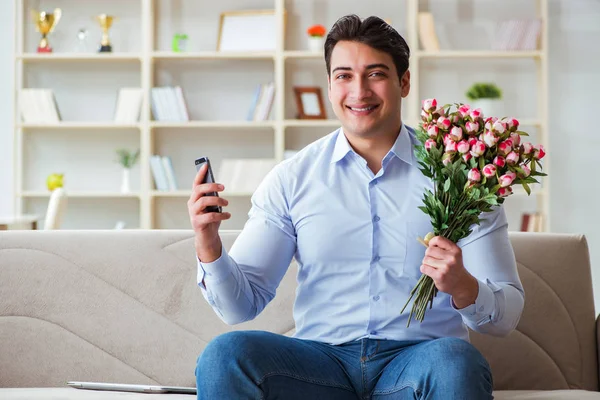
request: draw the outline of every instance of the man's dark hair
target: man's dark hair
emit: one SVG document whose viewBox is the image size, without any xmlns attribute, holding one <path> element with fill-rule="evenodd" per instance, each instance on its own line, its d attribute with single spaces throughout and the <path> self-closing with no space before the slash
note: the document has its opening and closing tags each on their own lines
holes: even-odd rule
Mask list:
<svg viewBox="0 0 600 400">
<path fill-rule="evenodd" d="M 362 21 L 357 15 L 352 14 L 342 17 L 336 21 L 327 36 L 324 47 L 327 73 L 330 77 L 330 62 L 332 52 L 336 44 L 340 41 L 353 41 L 365 44 L 377 50 L 385 52 L 391 56 L 395 65 L 400 80 L 408 68 L 409 64 L 410 50 L 404 38 L 392 27 L 380 18 L 373 16 L 369 17 Z"/>
</svg>

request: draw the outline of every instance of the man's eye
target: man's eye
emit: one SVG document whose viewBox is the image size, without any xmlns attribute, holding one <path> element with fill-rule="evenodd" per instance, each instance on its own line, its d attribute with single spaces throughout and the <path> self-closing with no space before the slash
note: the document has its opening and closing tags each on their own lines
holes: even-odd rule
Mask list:
<svg viewBox="0 0 600 400">
<path fill-rule="evenodd" d="M 381 77 L 386 76 L 383 73 L 379 72 L 374 72 L 370 75 L 373 76 L 377 77 Z"/>
<path fill-rule="evenodd" d="M 339 75 L 338 75 L 336 79 L 344 79 L 348 78 L 348 75 L 346 74 L 341 74 Z"/>
</svg>

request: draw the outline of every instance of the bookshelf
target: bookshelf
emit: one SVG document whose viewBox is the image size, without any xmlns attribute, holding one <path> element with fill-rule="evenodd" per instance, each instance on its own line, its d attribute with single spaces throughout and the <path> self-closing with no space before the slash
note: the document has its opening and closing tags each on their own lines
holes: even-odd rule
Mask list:
<svg viewBox="0 0 600 400">
<path fill-rule="evenodd" d="M 187 0 L 172 2 L 165 0 L 95 0 L 73 3 L 66 0 L 15 0 L 15 102 L 24 88 L 50 88 L 54 92 L 63 120 L 53 124 L 23 123 L 17 106 L 14 118 L 15 210 L 19 213 L 43 213 L 50 195 L 44 186 L 47 173 L 65 172 L 65 186 L 70 199 L 64 225 L 66 229 L 111 229 L 119 219 L 127 222 L 126 228 L 161 229 L 189 228 L 186 205 L 194 174 L 193 159 L 205 155 L 211 157 L 217 178 L 219 162 L 227 158 L 271 158 L 281 162 L 287 150 L 296 151 L 340 126 L 326 98 L 327 120 L 297 120 L 293 86 L 320 86 L 326 97 L 326 77 L 322 54 L 308 51 L 305 29 L 316 22 L 329 28 L 338 17 L 351 13 L 384 17 L 405 37 L 411 49 L 411 92 L 403 104 L 403 120 L 414 127 L 419 123 L 420 99 L 433 96 L 443 101 L 466 101 L 463 96 L 472 74 L 487 80 L 499 75 L 507 88 L 511 85 L 503 70 L 524 74 L 517 83 L 527 86 L 522 92 L 507 90 L 509 98 L 518 97 L 515 107 L 509 109 L 525 129 L 534 133 L 532 140 L 548 148 L 547 0 L 510 1 L 503 3 L 476 4 L 472 19 L 486 23 L 492 14 L 499 21 L 524 14 L 543 19 L 538 49 L 531 51 L 497 51 L 484 46 L 443 46 L 438 52 L 420 49 L 417 14 L 428 9 L 447 30 L 439 33 L 452 39 L 453 24 L 464 25 L 461 1 L 409 0 L 368 4 L 338 0 L 225 0 L 215 5 Z M 275 9 L 277 36 L 274 52 L 215 52 L 219 17 L 222 11 Z M 190 110 L 190 122 L 154 121 L 151 110 L 152 87 L 181 85 Z M 529 197 L 519 190 L 506 202 L 512 230 L 519 230 L 522 212 L 540 212 L 544 217 L 544 230 L 550 230 L 548 178 Z M 41 54 L 34 52 L 39 38 L 29 15 L 29 8 L 48 10 L 60 6 L 64 15 L 49 39 L 55 53 Z M 140 118 L 137 123 L 116 123 L 112 121 L 119 88 L 138 87 L 143 91 Z M 257 83 L 275 82 L 275 97 L 269 120 L 248 122 L 245 118 Z M 149 159 L 155 154 L 171 155 L 179 189 L 167 192 L 155 190 Z M 140 150 L 140 159 L 131 174 L 132 193 L 119 193 L 121 169 L 114 161 L 114 150 L 121 147 Z M 245 224 L 251 193 L 225 192 L 233 218 L 221 224 L 223 229 L 239 229 Z M 91 17 L 104 12 L 118 16 L 109 32 L 114 52 L 103 54 L 94 52 L 100 38 L 100 29 Z M 187 51 L 176 53 L 170 50 L 171 37 L 178 31 L 190 33 Z M 89 29 L 89 52 L 74 53 L 76 31 L 83 26 Z M 551 151 L 543 162 L 547 173 Z"/>
</svg>

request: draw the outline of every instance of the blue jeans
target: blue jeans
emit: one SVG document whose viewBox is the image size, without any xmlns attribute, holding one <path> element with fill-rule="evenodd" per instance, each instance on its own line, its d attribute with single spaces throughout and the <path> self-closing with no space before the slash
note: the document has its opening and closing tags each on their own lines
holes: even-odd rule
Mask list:
<svg viewBox="0 0 600 400">
<path fill-rule="evenodd" d="M 422 341 L 402 341 L 363 339 L 340 345 L 331 345 L 321 342 L 298 339 L 261 331 L 234 331 L 216 337 L 207 346 L 199 358 L 196 370 L 198 399 L 225 400 L 260 399 L 310 400 L 419 399 L 469 400 L 492 399 L 493 382 L 488 363 L 478 350 L 466 341 L 455 338 L 445 338 Z"/>
</svg>

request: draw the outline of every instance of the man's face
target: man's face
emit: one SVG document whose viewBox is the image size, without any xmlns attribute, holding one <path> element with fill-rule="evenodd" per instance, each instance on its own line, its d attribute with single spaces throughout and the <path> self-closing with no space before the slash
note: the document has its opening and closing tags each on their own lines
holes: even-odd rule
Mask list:
<svg viewBox="0 0 600 400">
<path fill-rule="evenodd" d="M 407 70 L 400 82 L 393 58 L 389 54 L 376 50 L 365 44 L 351 41 L 340 41 L 335 46 L 331 54 L 328 93 L 335 114 L 339 118 L 346 133 L 365 138 L 387 133 L 388 129 L 399 129 L 400 120 L 401 98 L 407 96 L 410 88 L 410 74 Z"/>
</svg>

